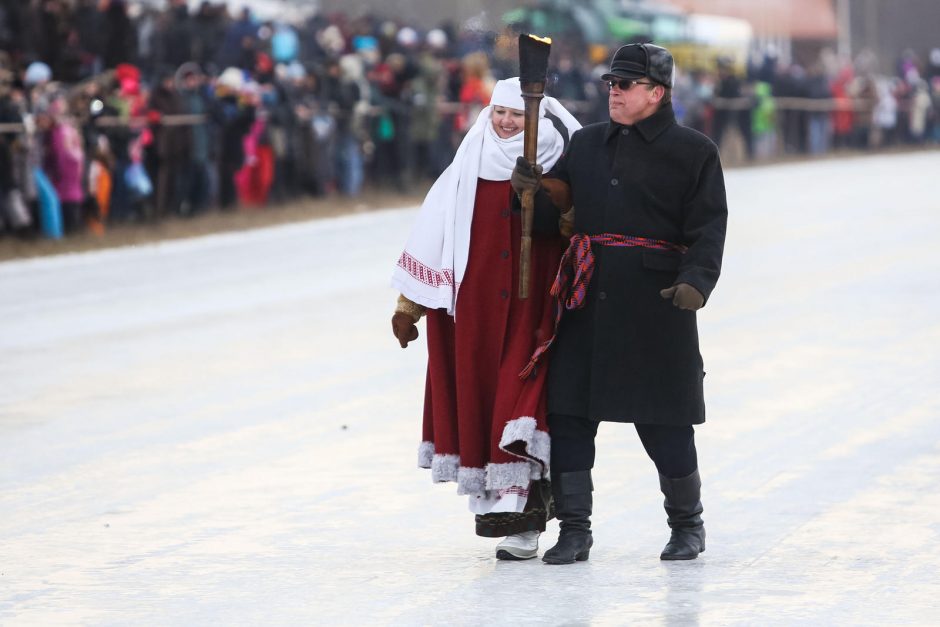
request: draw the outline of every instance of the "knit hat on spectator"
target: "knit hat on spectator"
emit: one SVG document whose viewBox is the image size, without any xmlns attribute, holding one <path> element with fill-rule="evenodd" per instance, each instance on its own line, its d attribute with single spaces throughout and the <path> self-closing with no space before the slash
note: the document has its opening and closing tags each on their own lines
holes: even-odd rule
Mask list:
<svg viewBox="0 0 940 627">
<path fill-rule="evenodd" d="M 299 61 L 294 61 L 286 66 L 285 71 L 286 78 L 295 81 L 303 80 L 307 75 L 306 69 L 304 67 Z"/>
<path fill-rule="evenodd" d="M 363 79 L 365 73 L 362 58 L 355 54 L 348 54 L 342 56 L 339 60 L 342 75 L 346 80 L 357 81 Z"/>
<path fill-rule="evenodd" d="M 199 77 L 203 75 L 202 68 L 195 62 L 189 61 L 180 65 L 175 74 L 175 81 L 177 90 L 185 89 L 186 86 L 185 81 L 188 77 L 192 76 Z"/>
<path fill-rule="evenodd" d="M 338 54 L 342 53 L 346 45 L 345 39 L 339 27 L 335 25 L 330 25 L 316 35 L 317 43 L 326 51 L 333 54 Z"/>
<path fill-rule="evenodd" d="M 241 90 L 244 84 L 244 74 L 239 68 L 233 67 L 229 67 L 224 70 L 217 80 L 217 85 L 224 87 L 236 92 Z"/>
<path fill-rule="evenodd" d="M 419 43 L 419 37 L 416 31 L 410 27 L 404 27 L 397 33 L 396 40 L 398 44 L 405 48 L 413 48 Z"/>
<path fill-rule="evenodd" d="M 448 45 L 448 38 L 445 32 L 441 29 L 433 29 L 427 33 L 426 40 L 429 47 L 434 50 L 442 50 Z"/>
<path fill-rule="evenodd" d="M 52 77 L 52 73 L 51 69 L 46 63 L 36 61 L 30 64 L 27 68 L 23 78 L 24 84 L 29 87 L 50 81 Z"/>
<path fill-rule="evenodd" d="M 369 36 L 356 36 L 353 41 L 353 48 L 363 59 L 368 64 L 375 64 L 379 62 L 381 58 L 378 41 L 375 37 Z"/>
<path fill-rule="evenodd" d="M 125 80 L 131 80 L 137 82 L 141 81 L 141 74 L 139 68 L 133 65 L 126 63 L 121 63 L 116 66 L 114 71 L 115 73 L 115 77 L 119 83 Z"/>
<path fill-rule="evenodd" d="M 202 69 L 199 64 L 193 61 L 182 63 L 177 70 L 176 75 L 182 78 L 185 78 L 191 75 L 202 75 L 203 73 Z"/>
<path fill-rule="evenodd" d="M 388 19 L 379 26 L 379 31 L 380 35 L 389 40 L 394 39 L 399 29 L 396 23 Z"/>
</svg>

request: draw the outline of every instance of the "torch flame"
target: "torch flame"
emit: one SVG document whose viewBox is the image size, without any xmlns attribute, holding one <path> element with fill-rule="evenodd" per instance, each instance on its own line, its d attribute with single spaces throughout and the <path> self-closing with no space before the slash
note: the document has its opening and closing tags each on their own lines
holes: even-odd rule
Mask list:
<svg viewBox="0 0 940 627">
<path fill-rule="evenodd" d="M 551 45 L 552 41 L 551 37 L 540 37 L 531 34 L 527 34 L 528 37 L 539 42 L 546 44 Z"/>
</svg>

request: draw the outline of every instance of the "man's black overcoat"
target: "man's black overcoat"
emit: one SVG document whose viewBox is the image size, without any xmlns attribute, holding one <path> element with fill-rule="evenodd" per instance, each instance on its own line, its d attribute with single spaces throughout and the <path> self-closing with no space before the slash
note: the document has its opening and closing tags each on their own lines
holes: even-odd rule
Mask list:
<svg viewBox="0 0 940 627">
<path fill-rule="evenodd" d="M 660 290 L 681 282 L 689 283 L 708 298 L 717 281 L 720 271 L 727 220 L 726 196 L 717 147 L 707 136 L 677 124 L 671 105 L 667 105 L 630 128 L 610 122 L 590 125 L 573 134 L 568 149 L 550 174 L 570 184 L 575 212 L 575 232 L 593 235 L 608 233 L 659 239 L 688 246 L 686 253 L 638 248 L 593 246 L 596 266 L 583 309 L 565 312 L 551 354 L 549 378 L 549 412 L 601 420 L 653 424 L 690 425 L 704 422 L 703 371 L 695 313 L 679 309 L 659 295 Z M 538 211 L 535 228 L 551 223 L 555 216 Z"/>
</svg>

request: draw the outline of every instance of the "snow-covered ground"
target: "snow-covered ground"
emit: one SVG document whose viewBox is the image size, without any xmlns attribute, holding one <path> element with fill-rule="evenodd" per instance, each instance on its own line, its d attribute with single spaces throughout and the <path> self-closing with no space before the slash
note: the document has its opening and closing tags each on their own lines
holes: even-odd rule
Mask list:
<svg viewBox="0 0 940 627">
<path fill-rule="evenodd" d="M 726 173 L 731 215 L 723 278 L 700 319 L 709 421 L 697 431 L 709 549 L 693 563 L 661 563 L 657 557 L 667 534 L 655 472 L 628 424 L 602 426 L 595 480 L 595 546 L 589 562 L 565 567 L 494 561 L 492 541 L 474 536 L 472 515 L 452 484 L 432 485 L 427 472 L 416 468 L 425 362 L 422 341 L 402 352 L 388 329 L 394 295 L 387 282 L 415 211 L 395 210 L 137 248 L 0 263 L 0 624 L 649 624 L 935 624 L 940 618 L 940 213 L 940 152 L 737 170 Z M 554 523 L 541 547 L 553 543 Z"/>
</svg>

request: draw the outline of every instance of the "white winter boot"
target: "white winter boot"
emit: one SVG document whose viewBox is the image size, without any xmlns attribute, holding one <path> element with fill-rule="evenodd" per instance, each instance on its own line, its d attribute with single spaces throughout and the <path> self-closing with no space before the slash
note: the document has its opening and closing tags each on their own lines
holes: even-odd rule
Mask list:
<svg viewBox="0 0 940 627">
<path fill-rule="evenodd" d="M 531 559 L 537 556 L 538 546 L 539 531 L 530 531 L 508 536 L 503 539 L 496 547 L 496 557 L 500 560 L 524 560 Z"/>
</svg>

